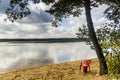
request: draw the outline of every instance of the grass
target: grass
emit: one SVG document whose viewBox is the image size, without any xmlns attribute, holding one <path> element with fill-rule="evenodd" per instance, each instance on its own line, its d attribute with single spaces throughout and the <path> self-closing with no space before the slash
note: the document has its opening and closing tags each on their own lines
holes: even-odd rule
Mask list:
<svg viewBox="0 0 120 80">
<path fill-rule="evenodd" d="M 54 64 L 46 65 L 32 68 L 22 69 L 24 70 L 13 71 L 2 74 L 0 74 L 0 80 L 118 80 L 112 77 L 114 76 L 102 75 L 104 76 L 99 76 L 99 67 L 98 60 L 96 59 L 92 59 L 91 67 L 91 71 L 86 73 L 84 73 L 81 71 L 79 69 L 80 62 L 83 62 L 81 61 L 65 62 L 66 63 Z"/>
</svg>

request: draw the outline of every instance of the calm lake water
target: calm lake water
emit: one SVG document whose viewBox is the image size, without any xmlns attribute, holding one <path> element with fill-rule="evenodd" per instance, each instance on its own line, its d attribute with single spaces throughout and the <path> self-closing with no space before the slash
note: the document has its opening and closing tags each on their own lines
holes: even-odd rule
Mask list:
<svg viewBox="0 0 120 80">
<path fill-rule="evenodd" d="M 90 47 L 83 42 L 74 42 L 72 43 L 0 43 L 0 72 L 4 72 L 9 70 L 16 69 L 24 68 L 42 65 L 45 64 L 51 64 L 65 62 L 79 60 L 85 59 L 96 58 L 96 55 L 94 51 L 90 49 Z"/>
</svg>

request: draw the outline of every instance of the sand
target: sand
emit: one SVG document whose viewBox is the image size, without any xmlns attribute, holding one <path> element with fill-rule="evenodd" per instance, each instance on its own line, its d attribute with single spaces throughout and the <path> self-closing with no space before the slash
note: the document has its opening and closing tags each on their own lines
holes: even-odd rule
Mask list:
<svg viewBox="0 0 120 80">
<path fill-rule="evenodd" d="M 84 61 L 82 60 L 83 61 L 80 60 L 76 61 L 68 62 L 57 64 L 52 64 L 46 65 L 35 67 L 24 69 L 13 71 L 2 74 L 0 74 L 0 80 L 118 80 L 112 77 L 114 76 L 111 76 L 106 75 L 100 76 L 99 73 L 99 67 L 98 60 L 96 59 L 92 59 L 91 68 L 91 70 L 86 73 L 85 74 L 82 70 L 81 72 L 79 68 L 80 63 Z"/>
</svg>

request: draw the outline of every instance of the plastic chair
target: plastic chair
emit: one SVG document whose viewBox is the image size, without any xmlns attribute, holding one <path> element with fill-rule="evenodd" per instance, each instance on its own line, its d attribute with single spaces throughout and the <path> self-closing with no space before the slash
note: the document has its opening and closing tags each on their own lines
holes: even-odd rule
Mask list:
<svg viewBox="0 0 120 80">
<path fill-rule="evenodd" d="M 87 70 L 88 67 L 90 72 L 90 65 L 92 61 L 90 60 L 86 60 L 83 64 L 81 61 L 80 68 L 80 72 L 82 67 L 83 67 L 83 72 L 85 72 L 86 74 Z"/>
</svg>

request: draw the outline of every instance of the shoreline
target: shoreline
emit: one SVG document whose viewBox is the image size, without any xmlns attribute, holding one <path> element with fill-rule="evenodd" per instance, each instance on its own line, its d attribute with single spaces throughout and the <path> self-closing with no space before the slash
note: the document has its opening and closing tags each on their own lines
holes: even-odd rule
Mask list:
<svg viewBox="0 0 120 80">
<path fill-rule="evenodd" d="M 80 63 L 84 61 L 85 60 L 80 60 L 67 62 L 52 64 L 48 64 L 35 67 L 22 69 L 18 70 L 11 71 L 6 73 L 0 74 L 0 80 L 60 80 L 58 79 L 63 80 L 108 80 L 106 79 L 110 80 L 107 78 L 111 78 L 107 75 L 99 76 L 99 66 L 97 58 L 93 59 L 90 60 L 92 60 L 91 67 L 91 71 L 84 74 L 83 71 L 80 71 L 79 68 Z"/>
<path fill-rule="evenodd" d="M 57 63 L 51 63 L 39 65 L 33 66 L 29 66 L 28 68 L 28 66 L 16 68 L 14 69 L 9 69 L 3 68 L 5 69 L 0 70 L 0 75 L 3 74 L 11 72 L 24 70 L 34 68 L 45 66 L 47 66 L 52 65 L 50 66 L 54 65 L 58 65 L 66 63 L 78 62 L 78 61 L 82 62 L 80 61 L 91 60 L 95 60 L 96 59 L 97 61 L 97 58 L 93 58 L 89 59 L 83 59 L 70 61 L 66 61 Z"/>
</svg>

